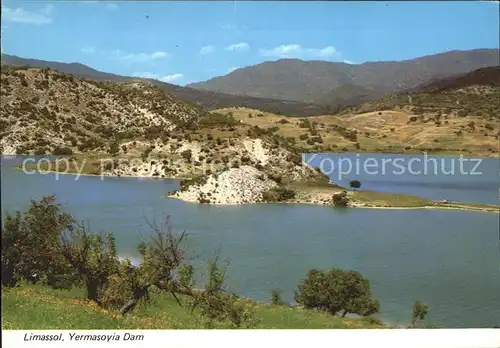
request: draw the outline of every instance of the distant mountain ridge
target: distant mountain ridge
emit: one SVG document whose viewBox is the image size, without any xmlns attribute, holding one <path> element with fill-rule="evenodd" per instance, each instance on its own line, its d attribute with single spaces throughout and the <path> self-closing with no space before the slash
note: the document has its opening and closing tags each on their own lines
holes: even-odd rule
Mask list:
<svg viewBox="0 0 500 348">
<path fill-rule="evenodd" d="M 417 87 L 414 91 L 418 92 L 439 92 L 447 90 L 463 88 L 471 86 L 483 86 L 500 87 L 500 66 L 493 66 L 491 67 L 481 68 L 465 74 L 456 75 L 442 79 L 439 79 Z"/>
<path fill-rule="evenodd" d="M 314 105 L 310 103 L 277 100 L 269 98 L 258 98 L 247 96 L 238 96 L 230 94 L 223 94 L 210 91 L 203 91 L 162 82 L 150 79 L 141 79 L 153 82 L 157 87 L 179 99 L 195 103 L 204 108 L 212 110 L 228 107 L 234 107 L 239 106 L 251 108 L 274 113 L 280 113 L 290 116 L 309 116 L 327 113 L 328 109 L 323 106 Z M 2 54 L 1 59 L 1 64 L 8 66 L 26 66 L 38 68 L 48 68 L 60 72 L 98 81 L 125 81 L 139 78 L 118 75 L 100 71 L 80 63 L 65 63 L 24 58 L 12 55 Z"/>
<path fill-rule="evenodd" d="M 392 61 L 370 62 L 357 65 L 336 62 L 316 61 L 304 61 L 296 59 L 282 59 L 272 62 L 266 62 L 245 68 L 241 68 L 225 76 L 213 78 L 207 81 L 189 84 L 189 87 L 223 93 L 273 98 L 284 100 L 303 101 L 317 104 L 332 105 L 338 103 L 336 94 L 342 86 L 348 85 L 351 91 L 342 98 L 357 103 L 361 99 L 376 99 L 385 94 L 398 92 L 412 88 L 437 78 L 445 78 L 452 75 L 463 74 L 484 67 L 500 65 L 500 49 L 477 49 L 466 51 L 451 51 L 403 61 Z"/>
</svg>

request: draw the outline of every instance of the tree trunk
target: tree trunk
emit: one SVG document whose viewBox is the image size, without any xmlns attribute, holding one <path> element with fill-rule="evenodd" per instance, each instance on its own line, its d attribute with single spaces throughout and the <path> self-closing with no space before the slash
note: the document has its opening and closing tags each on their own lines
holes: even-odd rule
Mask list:
<svg viewBox="0 0 500 348">
<path fill-rule="evenodd" d="M 147 295 L 147 292 L 150 286 L 149 284 L 147 285 L 141 286 L 134 289 L 132 296 L 126 304 L 120 309 L 120 313 L 122 316 L 132 311 L 140 300 L 142 298 Z"/>
<path fill-rule="evenodd" d="M 341 316 L 343 318 L 346 316 L 347 312 L 347 310 L 343 310 Z"/>
<path fill-rule="evenodd" d="M 138 300 L 133 298 L 132 297 L 120 310 L 120 315 L 124 316 L 126 314 L 130 312 L 134 309 L 138 302 Z"/>
<path fill-rule="evenodd" d="M 98 281 L 92 277 L 88 277 L 86 281 L 87 293 L 87 299 L 91 300 L 95 302 L 100 306 L 100 302 L 98 296 Z"/>
<path fill-rule="evenodd" d="M 2 264 L 2 275 L 1 277 L 2 285 L 9 287 L 15 287 L 17 283 L 17 281 L 14 275 L 14 265 L 11 263 L 7 263 L 6 265 Z"/>
</svg>

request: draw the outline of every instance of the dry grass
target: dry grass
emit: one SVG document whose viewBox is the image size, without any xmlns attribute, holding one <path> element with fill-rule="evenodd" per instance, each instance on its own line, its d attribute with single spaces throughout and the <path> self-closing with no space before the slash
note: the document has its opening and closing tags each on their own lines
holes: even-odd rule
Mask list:
<svg viewBox="0 0 500 348">
<path fill-rule="evenodd" d="M 449 154 L 461 153 L 467 155 L 492 156 L 498 156 L 499 150 L 499 143 L 498 136 L 500 130 L 499 123 L 471 115 L 460 117 L 450 115 L 441 117 L 441 126 L 435 124 L 435 115 L 431 113 L 425 114 L 421 117 L 407 110 L 384 110 L 362 113 L 331 116 L 319 116 L 304 118 L 287 118 L 272 114 L 244 108 L 219 109 L 220 113 L 232 113 L 236 119 L 252 126 L 258 126 L 265 129 L 276 127 L 280 128 L 276 133 L 285 137 L 292 137 L 296 139 L 296 144 L 308 151 L 325 152 L 353 151 L 358 152 L 419 153 L 423 152 Z M 308 143 L 308 139 L 313 138 L 313 130 L 299 126 L 306 120 L 314 124 L 314 129 L 324 142 L 314 144 Z M 344 129 L 356 131 L 356 139 L 347 139 L 343 133 Z M 413 117 L 417 118 L 416 122 L 408 122 Z M 473 121 L 474 127 L 470 126 Z M 288 122 L 280 121 L 284 119 Z"/>
</svg>

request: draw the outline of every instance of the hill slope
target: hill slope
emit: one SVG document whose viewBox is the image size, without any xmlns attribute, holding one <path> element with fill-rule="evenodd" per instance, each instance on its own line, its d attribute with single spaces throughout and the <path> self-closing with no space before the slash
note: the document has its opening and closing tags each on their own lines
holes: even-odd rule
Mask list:
<svg viewBox="0 0 500 348">
<path fill-rule="evenodd" d="M 248 110 L 221 109 L 221 113 L 231 113 L 242 122 L 267 129 L 275 129 L 276 134 L 286 137 L 294 138 L 296 146 L 303 148 L 303 152 L 335 152 L 339 151 L 368 152 L 416 152 L 453 153 L 488 156 L 498 156 L 500 133 L 499 121 L 500 113 L 500 67 L 487 67 L 466 74 L 440 80 L 418 87 L 416 92 L 391 95 L 345 110 L 341 114 L 334 116 L 321 116 L 288 120 L 276 115 L 265 113 L 259 117 L 256 111 Z"/>
<path fill-rule="evenodd" d="M 413 92 L 437 92 L 467 87 L 476 85 L 498 87 L 500 86 L 500 66 L 493 66 L 491 67 L 487 67 L 475 70 L 466 74 L 462 74 L 457 76 L 453 76 L 443 79 L 438 79 L 429 83 L 417 87 Z"/>
<path fill-rule="evenodd" d="M 0 140 L 6 153 L 45 150 L 52 152 L 57 147 L 71 147 L 77 150 L 84 151 L 107 147 L 113 139 L 129 139 L 146 136 L 148 132 L 157 129 L 173 130 L 180 126 L 185 127 L 197 123 L 204 117 L 210 116 L 208 112 L 194 105 L 178 100 L 145 82 L 129 80 L 125 82 L 109 83 L 90 81 L 45 69 L 3 69 L 1 75 L 1 132 Z"/>
<path fill-rule="evenodd" d="M 172 296 L 164 295 L 155 295 L 154 304 L 146 308 L 140 306 L 131 314 L 122 318 L 117 312 L 100 308 L 90 301 L 81 299 L 85 297 L 83 289 L 73 289 L 69 291 L 54 290 L 49 287 L 22 285 L 21 287 L 9 289 L 2 289 L 2 330 L 80 330 L 97 329 L 101 330 L 134 329 L 210 329 L 209 322 L 196 312 L 192 313 L 188 306 L 180 307 Z M 335 317 L 319 311 L 301 309 L 292 307 L 269 305 L 246 300 L 258 319 L 253 329 L 318 329 L 381 328 L 385 327 L 373 319 L 354 319 Z M 217 322 L 214 328 L 223 329 L 231 329 L 230 324 L 223 322 Z"/>
<path fill-rule="evenodd" d="M 301 154 L 284 139 L 272 134 L 241 123 L 231 116 L 208 112 L 195 105 L 178 100 L 146 81 L 98 82 L 84 79 L 46 69 L 2 69 L 1 79 L 1 124 L 0 143 L 3 154 L 31 154 L 78 155 L 67 161 L 50 164 L 43 170 L 53 170 L 55 165 L 64 165 L 66 172 L 101 175 L 180 178 L 193 180 L 182 185 L 183 191 L 178 195 L 187 200 L 205 203 L 213 202 L 239 204 L 260 201 L 265 191 L 289 182 L 314 182 L 326 179 L 324 175 L 308 166 L 302 166 Z M 204 192 L 192 192 L 188 187 L 192 184 L 206 184 L 215 184 Z"/>
<path fill-rule="evenodd" d="M 239 69 L 225 76 L 214 78 L 204 82 L 190 84 L 188 87 L 224 93 L 262 97 L 327 104 L 335 102 L 335 89 L 347 85 L 376 90 L 371 99 L 380 97 L 380 93 L 390 93 L 411 88 L 437 77 L 441 78 L 452 75 L 465 73 L 480 68 L 499 64 L 499 49 L 479 49 L 468 51 L 453 51 L 397 62 L 369 62 L 358 65 L 321 61 L 303 61 L 296 59 L 282 59 L 272 62 L 265 62 L 257 65 Z M 359 92 L 355 91 L 349 95 L 355 97 Z"/>
<path fill-rule="evenodd" d="M 32 59 L 28 59 L 6 54 L 2 54 L 2 65 L 16 67 L 24 67 L 47 68 L 64 73 L 99 81 L 116 81 L 120 82 L 132 80 L 139 80 L 148 81 L 152 83 L 162 90 L 170 94 L 179 99 L 189 101 L 195 103 L 204 108 L 211 110 L 228 107 L 235 107 L 239 106 L 253 108 L 275 113 L 280 113 L 289 116 L 306 116 L 322 114 L 327 112 L 327 108 L 309 103 L 301 102 L 285 101 L 267 98 L 258 98 L 247 96 L 238 96 L 230 94 L 225 94 L 199 90 L 175 85 L 155 80 L 135 78 L 102 72 L 82 64 L 78 63 L 65 63 Z"/>
<path fill-rule="evenodd" d="M 492 121 L 500 117 L 500 67 L 495 66 L 478 69 L 469 73 L 437 80 L 419 86 L 407 92 L 387 96 L 376 101 L 370 102 L 343 112 L 344 114 L 352 112 L 357 113 L 386 109 L 407 109 L 418 115 L 429 114 L 443 114 L 461 116 L 473 116 Z"/>
</svg>

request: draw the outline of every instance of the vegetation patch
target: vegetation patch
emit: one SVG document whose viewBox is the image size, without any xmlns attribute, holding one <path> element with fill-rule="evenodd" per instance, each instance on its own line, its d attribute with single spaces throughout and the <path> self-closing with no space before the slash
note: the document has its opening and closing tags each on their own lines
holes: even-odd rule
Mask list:
<svg viewBox="0 0 500 348">
<path fill-rule="evenodd" d="M 262 193 L 262 200 L 265 202 L 283 202 L 291 200 L 295 198 L 296 196 L 296 192 L 292 189 L 286 187 L 280 186 L 282 187 L 278 187 L 272 188 Z"/>
</svg>

